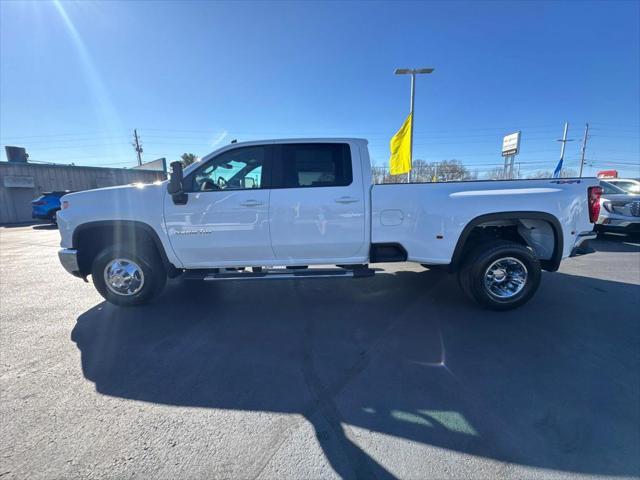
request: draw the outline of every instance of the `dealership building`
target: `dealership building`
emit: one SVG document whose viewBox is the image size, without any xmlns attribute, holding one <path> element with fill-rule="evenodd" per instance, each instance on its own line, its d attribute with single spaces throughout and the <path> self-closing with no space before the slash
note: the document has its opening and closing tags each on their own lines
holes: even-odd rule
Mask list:
<svg viewBox="0 0 640 480">
<path fill-rule="evenodd" d="M 31 201 L 44 192 L 57 191 L 76 191 L 136 183 L 151 183 L 166 179 L 166 175 L 163 162 L 152 166 L 146 165 L 136 168 L 110 168 L 49 164 L 41 164 L 28 162 L 25 158 L 14 159 L 9 157 L 12 161 L 0 162 L 0 224 L 20 223 L 31 221 Z"/>
</svg>

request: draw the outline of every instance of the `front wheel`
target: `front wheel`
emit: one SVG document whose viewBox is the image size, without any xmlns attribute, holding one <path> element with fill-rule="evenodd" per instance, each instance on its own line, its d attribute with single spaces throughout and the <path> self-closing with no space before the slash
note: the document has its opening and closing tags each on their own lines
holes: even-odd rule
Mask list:
<svg viewBox="0 0 640 480">
<path fill-rule="evenodd" d="M 152 249 L 134 245 L 115 245 L 103 249 L 96 257 L 92 266 L 92 277 L 94 285 L 100 294 L 109 302 L 121 306 L 132 306 L 146 303 L 162 291 L 166 283 L 167 275 L 158 254 Z"/>
<path fill-rule="evenodd" d="M 523 305 L 532 297 L 539 287 L 541 276 L 541 266 L 534 253 L 527 247 L 513 242 L 503 241 L 496 241 L 479 246 L 467 256 L 458 274 L 459 282 L 464 292 L 471 298 L 484 307 L 495 310 L 509 310 Z"/>
</svg>

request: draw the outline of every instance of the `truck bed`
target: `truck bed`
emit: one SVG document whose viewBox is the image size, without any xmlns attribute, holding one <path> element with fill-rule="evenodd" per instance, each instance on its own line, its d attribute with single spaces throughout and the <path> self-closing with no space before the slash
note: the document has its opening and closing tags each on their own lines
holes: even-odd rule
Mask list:
<svg viewBox="0 0 640 480">
<path fill-rule="evenodd" d="M 371 192 L 372 214 L 372 244 L 400 243 L 406 251 L 408 260 L 428 264 L 449 264 L 453 256 L 457 243 L 466 227 L 475 219 L 484 218 L 485 223 L 497 225 L 508 221 L 509 212 L 518 213 L 517 217 L 522 218 L 522 213 L 535 211 L 536 215 L 532 214 L 530 226 L 541 225 L 534 220 L 539 217 L 542 222 L 545 215 L 556 219 L 562 231 L 562 258 L 569 256 L 578 233 L 593 230 L 588 218 L 587 187 L 598 185 L 596 178 L 558 179 L 456 182 L 373 185 Z M 549 233 L 542 228 L 537 228 L 541 236 Z M 491 212 L 502 212 L 492 219 Z"/>
</svg>

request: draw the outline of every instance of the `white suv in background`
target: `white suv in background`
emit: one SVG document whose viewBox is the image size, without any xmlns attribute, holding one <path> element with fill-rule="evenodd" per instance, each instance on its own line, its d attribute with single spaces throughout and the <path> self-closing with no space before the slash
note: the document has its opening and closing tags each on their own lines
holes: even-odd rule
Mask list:
<svg viewBox="0 0 640 480">
<path fill-rule="evenodd" d="M 609 183 L 612 184 L 630 194 L 640 194 L 640 181 L 633 179 L 629 179 L 614 178 L 605 180 Z"/>
<path fill-rule="evenodd" d="M 603 182 L 601 179 L 600 184 L 603 190 L 600 200 L 601 207 L 598 219 L 595 226 L 596 232 L 613 232 L 633 234 L 640 233 L 640 195 L 628 193 L 608 180 Z"/>
</svg>

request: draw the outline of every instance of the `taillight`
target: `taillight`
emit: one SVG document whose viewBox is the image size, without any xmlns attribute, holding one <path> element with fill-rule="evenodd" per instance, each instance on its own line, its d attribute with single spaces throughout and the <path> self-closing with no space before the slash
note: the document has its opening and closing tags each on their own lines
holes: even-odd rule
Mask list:
<svg viewBox="0 0 640 480">
<path fill-rule="evenodd" d="M 600 198 L 603 192 L 602 187 L 598 186 L 593 186 L 588 188 L 588 198 L 589 214 L 589 218 L 591 223 L 596 223 L 599 216 L 600 210 Z"/>
<path fill-rule="evenodd" d="M 61 204 L 61 209 L 65 209 L 69 208 L 69 202 L 67 201 L 62 201 Z"/>
</svg>

